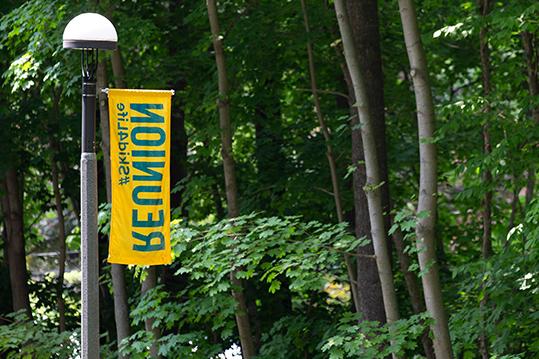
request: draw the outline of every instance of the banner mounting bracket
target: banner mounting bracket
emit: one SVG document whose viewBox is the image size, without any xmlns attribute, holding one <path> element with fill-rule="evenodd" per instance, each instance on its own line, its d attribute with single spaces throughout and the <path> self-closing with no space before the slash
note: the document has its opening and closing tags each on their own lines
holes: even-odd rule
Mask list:
<svg viewBox="0 0 539 359">
<path fill-rule="evenodd" d="M 104 93 L 108 95 L 109 93 L 109 88 L 102 88 L 101 91 L 101 93 Z M 172 90 L 167 90 L 171 92 L 172 96 L 176 95 L 175 94 L 175 90 L 171 89 Z M 151 89 L 150 91 L 152 91 Z M 165 89 L 164 91 L 166 91 Z"/>
</svg>

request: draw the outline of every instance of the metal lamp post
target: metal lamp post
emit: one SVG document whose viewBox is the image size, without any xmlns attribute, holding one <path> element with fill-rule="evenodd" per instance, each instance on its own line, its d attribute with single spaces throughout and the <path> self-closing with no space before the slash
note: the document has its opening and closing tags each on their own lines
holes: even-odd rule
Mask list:
<svg viewBox="0 0 539 359">
<path fill-rule="evenodd" d="M 98 61 L 98 49 L 115 50 L 117 45 L 117 34 L 114 26 L 108 19 L 101 15 L 94 13 L 84 13 L 73 18 L 67 25 L 63 34 L 63 48 L 81 49 L 82 83 L 82 129 L 80 170 L 81 174 L 81 265 L 82 279 L 81 294 L 82 298 L 81 343 L 82 359 L 99 359 L 99 332 L 98 247 L 97 224 L 98 205 L 97 200 L 97 168 L 95 148 L 96 96 L 96 73 Z"/>
</svg>

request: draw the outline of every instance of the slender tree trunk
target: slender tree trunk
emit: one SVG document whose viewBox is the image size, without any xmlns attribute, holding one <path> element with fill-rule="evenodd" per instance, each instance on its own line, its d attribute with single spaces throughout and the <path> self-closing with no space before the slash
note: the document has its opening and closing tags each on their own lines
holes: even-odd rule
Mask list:
<svg viewBox="0 0 539 359">
<path fill-rule="evenodd" d="M 530 96 L 532 98 L 537 98 L 539 95 L 539 83 L 538 74 L 539 54 L 537 40 L 537 35 L 529 32 L 523 32 L 521 35 L 522 39 L 527 68 L 527 79 Z M 525 205 L 527 207 L 533 198 L 534 189 L 536 180 L 535 178 L 536 174 L 536 167 L 532 165 L 528 168 L 527 175 Z M 539 106 L 534 106 L 532 110 L 532 116 L 536 124 L 539 124 Z"/>
<path fill-rule="evenodd" d="M 218 183 L 214 183 L 211 187 L 213 200 L 214 200 L 216 212 L 216 217 L 218 221 L 222 220 L 225 216 L 225 212 L 223 206 L 221 195 L 219 189 Z"/>
<path fill-rule="evenodd" d="M 489 118 L 490 113 L 489 96 L 491 92 L 490 59 L 490 52 L 488 44 L 488 28 L 486 22 L 486 18 L 491 9 L 491 4 L 490 0 L 478 0 L 479 12 L 483 23 L 480 28 L 480 54 L 482 73 L 482 79 L 483 93 L 486 103 L 483 110 L 486 115 L 486 120 L 482 128 L 483 146 L 483 152 L 485 157 L 490 155 L 491 151 L 491 146 L 489 126 Z M 493 193 L 490 188 L 492 185 L 492 175 L 490 169 L 483 169 L 483 185 L 486 189 L 483 201 L 483 214 L 482 212 L 483 221 L 482 256 L 486 260 L 492 256 L 492 241 L 491 237 L 492 227 L 492 201 Z M 489 344 L 487 334 L 484 325 L 484 315 L 481 314 L 483 326 L 479 338 L 479 348 L 482 359 L 487 359 L 490 357 L 489 352 Z M 480 303 L 481 313 L 483 313 L 487 305 L 488 297 L 486 293 Z M 483 292 L 485 290 L 485 283 L 482 283 Z"/>
<path fill-rule="evenodd" d="M 377 151 L 374 139 L 373 125 L 368 100 L 366 83 L 359 65 L 352 33 L 346 11 L 344 0 L 335 0 L 335 8 L 343 44 L 344 52 L 352 80 L 356 102 L 354 105 L 357 109 L 361 126 L 361 134 L 365 159 L 366 181 L 365 190 L 367 198 L 371 229 L 371 233 L 382 292 L 386 318 L 388 323 L 392 323 L 399 318 L 397 302 L 393 281 L 390 258 L 388 253 L 380 187 L 381 183 L 379 165 L 377 157 Z"/>
<path fill-rule="evenodd" d="M 160 337 L 161 333 L 159 328 L 154 328 L 154 318 L 150 318 L 145 320 L 145 330 L 152 333 L 154 340 L 150 349 L 150 353 L 152 358 L 159 358 L 158 352 L 159 346 L 158 348 L 157 342 Z M 156 287 L 157 283 L 157 270 L 156 266 L 149 266 L 146 271 L 146 277 L 143 282 L 141 288 L 141 292 L 143 295 L 152 289 Z"/>
<path fill-rule="evenodd" d="M 59 243 L 58 250 L 58 274 L 56 287 L 57 301 L 57 307 L 59 315 L 59 332 L 65 331 L 65 301 L 63 297 L 63 291 L 65 270 L 66 254 L 66 244 L 65 221 L 62 202 L 62 195 L 60 190 L 59 169 L 57 161 L 59 153 L 59 146 L 55 135 L 58 131 L 59 102 L 61 93 L 55 89 L 53 92 L 53 109 L 48 129 L 49 135 L 49 146 L 51 153 L 50 158 L 51 164 L 51 175 L 53 191 L 58 223 L 58 239 Z"/>
<path fill-rule="evenodd" d="M 441 359 L 452 358 L 452 352 L 447 320 L 444 308 L 436 256 L 435 225 L 437 189 L 436 148 L 433 142 L 435 125 L 434 120 L 434 108 L 431 90 L 428 78 L 428 72 L 426 58 L 421 42 L 413 0 L 399 0 L 399 6 L 405 41 L 411 69 L 410 73 L 413 80 L 417 111 L 418 124 L 420 167 L 420 184 L 418 205 L 417 212 L 425 215 L 418 219 L 416 230 L 419 264 L 423 274 L 422 279 L 425 297 L 426 308 L 435 321 L 432 327 L 434 334 L 433 342 L 436 358 Z"/>
<path fill-rule="evenodd" d="M 229 217 L 235 217 L 239 215 L 239 208 L 237 198 L 237 191 L 235 171 L 235 165 L 232 152 L 232 130 L 230 120 L 230 114 L 228 92 L 228 80 L 226 71 L 223 46 L 218 23 L 216 3 L 215 0 L 208 0 L 207 3 L 208 12 L 212 35 L 218 75 L 219 98 L 217 99 L 218 105 L 222 145 L 221 154 L 223 158 L 223 164 L 228 211 Z"/>
<path fill-rule="evenodd" d="M 361 309 L 360 296 L 358 288 L 358 281 L 357 274 L 353 259 L 350 254 L 345 254 L 344 258 L 347 271 L 348 277 L 350 284 L 350 289 L 352 300 L 354 306 L 355 312 L 362 312 Z M 361 260 L 360 256 L 358 256 L 357 261 Z"/>
<path fill-rule="evenodd" d="M 526 61 L 527 69 L 527 79 L 529 91 L 531 96 L 535 97 L 539 95 L 539 83 L 538 74 L 539 56 L 539 52 L 537 48 L 537 36 L 527 31 L 521 33 L 522 42 Z M 539 106 L 534 106 L 532 109 L 532 116 L 535 122 L 539 124 Z"/>
<path fill-rule="evenodd" d="M 63 289 L 65 269 L 66 253 L 66 244 L 65 223 L 59 181 L 59 173 L 56 161 L 54 156 L 58 152 L 54 149 L 51 161 L 51 166 L 52 180 L 55 203 L 55 208 L 57 213 L 58 225 L 59 255 L 58 257 L 59 265 L 56 289 L 57 291 L 57 306 L 59 314 L 59 331 L 61 332 L 65 331 L 65 302 L 63 296 Z M 50 144 L 51 150 L 55 147 L 51 140 Z"/>
<path fill-rule="evenodd" d="M 487 189 L 483 201 L 483 231 L 482 250 L 483 258 L 489 258 L 492 254 L 491 228 L 492 226 L 492 198 L 493 194 L 490 188 L 492 184 L 492 173 L 486 168 L 483 172 L 483 186 Z M 490 52 L 488 44 L 488 29 L 485 23 L 480 27 L 480 53 L 482 73 L 483 94 L 487 101 L 484 111 L 487 115 L 490 111 L 490 107 L 488 103 L 488 98 L 491 92 L 490 59 Z M 485 156 L 489 156 L 491 152 L 490 132 L 487 117 L 487 120 L 483 126 L 482 130 L 483 142 L 483 151 Z M 483 22 L 486 21 L 485 17 L 489 14 L 491 6 L 490 0 L 478 0 L 480 13 Z"/>
<path fill-rule="evenodd" d="M 398 256 L 399 266 L 404 278 L 414 314 L 424 313 L 425 307 L 419 283 L 416 275 L 409 270 L 411 263 L 411 259 L 405 251 L 402 233 L 399 229 L 393 234 L 393 240 Z M 421 341 L 425 354 L 428 359 L 435 359 L 435 355 L 432 341 L 429 335 L 429 331 L 427 328 L 421 337 Z"/>
<path fill-rule="evenodd" d="M 2 180 L 2 210 L 7 233 L 7 259 L 9 270 L 12 297 L 13 311 L 25 310 L 30 319 L 32 315 L 29 299 L 28 280 L 27 276 L 25 246 L 23 222 L 23 191 L 21 187 L 21 183 L 16 169 L 12 168 L 6 171 Z"/>
<path fill-rule="evenodd" d="M 2 227 L 2 249 L 3 259 L 0 264 L 0 271 L 5 274 L 9 275 L 9 258 L 7 245 L 8 241 L 7 227 L 6 218 L 3 217 L 3 212 L 0 212 L 1 219 L 0 223 Z M 7 313 L 12 311 L 13 307 L 10 284 L 4 282 L 1 289 L 4 292 L 5 298 L 0 304 L 0 311 L 3 313 Z M 0 180 L 0 200 L 0 211 L 2 210 L 3 202 L 3 195 L 4 185 L 3 180 Z M 10 282 L 9 279 L 4 277 L 6 279 Z"/>
<path fill-rule="evenodd" d="M 218 84 L 219 92 L 218 105 L 222 147 L 221 152 L 223 160 L 223 164 L 228 212 L 228 217 L 233 218 L 239 216 L 239 210 L 235 171 L 235 166 L 232 151 L 232 132 L 230 120 L 228 90 L 228 80 L 226 70 L 222 40 L 219 27 L 216 2 L 215 0 L 207 0 L 207 7 L 214 49 L 218 76 Z M 255 346 L 249 321 L 248 312 L 242 282 L 236 277 L 236 273 L 232 272 L 230 277 L 232 286 L 232 294 L 237 306 L 235 316 L 239 334 L 243 358 L 249 359 L 255 356 Z"/>
<path fill-rule="evenodd" d="M 128 338 L 130 334 L 129 311 L 124 273 L 125 269 L 125 265 L 115 264 L 111 264 L 111 275 L 113 291 L 114 309 L 118 347 L 123 339 Z M 101 133 L 102 135 L 101 148 L 103 153 L 106 181 L 107 201 L 111 203 L 111 175 L 110 152 L 110 134 L 109 121 L 108 102 L 106 94 L 102 93 L 99 89 L 107 87 L 108 83 L 106 71 L 106 65 L 105 61 L 101 61 L 98 65 L 97 78 L 97 85 L 98 89 Z M 116 87 L 122 87 L 120 83 Z"/>
<path fill-rule="evenodd" d="M 65 241 L 66 237 L 65 232 L 65 223 L 63 213 L 63 208 L 61 200 L 61 196 L 58 177 L 58 171 L 56 163 L 52 162 L 52 178 L 55 201 L 55 205 L 58 219 L 59 234 L 58 238 L 59 242 L 59 254 L 58 258 L 59 262 L 59 266 L 57 282 L 57 304 L 59 315 L 59 328 L 60 332 L 65 331 L 65 301 L 63 298 L 63 286 L 65 270 L 66 252 L 66 245 Z"/>
<path fill-rule="evenodd" d="M 124 70 L 123 63 L 121 56 L 120 48 L 118 48 L 112 52 L 111 59 L 112 69 L 113 71 L 114 81 L 116 88 L 126 88 L 125 74 Z"/>
<path fill-rule="evenodd" d="M 326 147 L 326 155 L 330 172 L 336 213 L 339 224 L 344 221 L 341 196 L 336 163 L 331 142 L 331 136 L 324 119 L 318 94 L 318 89 L 316 75 L 316 69 L 314 61 L 314 56 L 310 37 L 306 44 L 307 50 L 311 89 L 316 114 L 324 139 Z M 345 263 L 349 278 L 351 294 L 356 311 L 360 310 L 356 275 L 353 266 L 353 262 L 349 255 L 345 255 Z M 301 4 L 305 28 L 308 38 L 310 35 L 310 28 L 307 10 L 305 0 L 301 0 Z"/>
<path fill-rule="evenodd" d="M 326 155 L 330 171 L 333 191 L 333 195 L 338 221 L 344 222 L 341 197 L 336 164 L 331 143 L 331 138 L 329 130 L 325 122 L 321 108 L 318 92 L 316 74 L 313 51 L 310 39 L 307 39 L 307 50 L 311 88 L 316 115 L 319 122 L 320 128 L 325 140 L 326 150 Z M 302 12 L 303 12 L 304 24 L 307 36 L 310 36 L 310 30 L 307 10 L 306 7 L 305 0 L 301 0 Z"/>
</svg>

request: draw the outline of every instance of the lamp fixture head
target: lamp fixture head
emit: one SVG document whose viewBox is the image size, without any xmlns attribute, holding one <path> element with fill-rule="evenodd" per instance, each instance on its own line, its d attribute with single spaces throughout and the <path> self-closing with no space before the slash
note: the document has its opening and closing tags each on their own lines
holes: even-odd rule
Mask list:
<svg viewBox="0 0 539 359">
<path fill-rule="evenodd" d="M 117 47 L 117 33 L 113 24 L 105 17 L 96 13 L 83 13 L 73 18 L 67 25 L 63 34 L 63 47 L 75 49 L 94 49 L 115 50 Z"/>
</svg>

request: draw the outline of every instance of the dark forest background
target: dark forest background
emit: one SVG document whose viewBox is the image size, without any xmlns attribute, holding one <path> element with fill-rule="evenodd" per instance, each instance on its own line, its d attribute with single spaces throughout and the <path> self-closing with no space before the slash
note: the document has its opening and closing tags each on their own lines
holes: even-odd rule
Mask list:
<svg viewBox="0 0 539 359">
<path fill-rule="evenodd" d="M 216 358 L 232 348 L 247 358 L 463 358 L 539 358 L 539 203 L 535 189 L 539 150 L 539 3 L 535 1 L 347 0 L 323 1 L 292 0 L 156 1 L 145 0 L 82 2 L 70 0 L 1 1 L 0 6 L 0 200 L 0 356 L 12 358 L 76 358 L 79 352 L 80 300 L 79 246 L 80 60 L 78 52 L 62 49 L 62 31 L 69 20 L 81 12 L 98 12 L 108 17 L 118 29 L 119 50 L 99 54 L 98 87 L 174 89 L 172 116 L 172 265 L 147 268 L 107 264 L 110 178 L 107 99 L 101 93 L 98 108 L 101 358 Z"/>
</svg>

